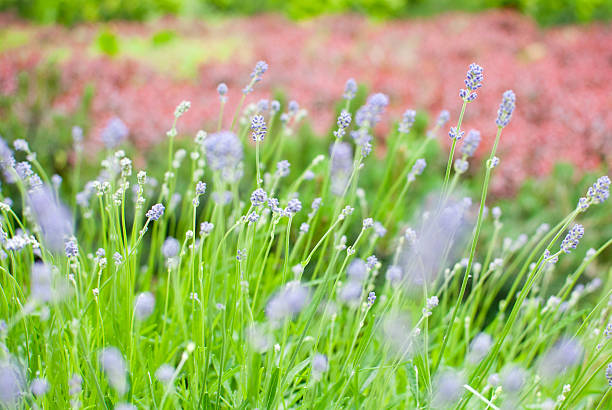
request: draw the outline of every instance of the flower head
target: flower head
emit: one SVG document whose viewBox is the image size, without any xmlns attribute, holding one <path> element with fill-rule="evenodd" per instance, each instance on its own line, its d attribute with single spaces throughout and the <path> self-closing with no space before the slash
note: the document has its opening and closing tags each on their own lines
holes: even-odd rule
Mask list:
<svg viewBox="0 0 612 410">
<path fill-rule="evenodd" d="M 329 365 L 327 357 L 322 354 L 319 353 L 315 354 L 312 360 L 312 369 L 313 373 L 316 373 L 321 374 L 327 372 L 329 369 Z"/>
<path fill-rule="evenodd" d="M 31 382 L 30 389 L 33 395 L 37 397 L 41 397 L 45 395 L 49 390 L 50 386 L 47 380 L 43 378 L 36 378 Z"/>
<path fill-rule="evenodd" d="M 47 247 L 54 252 L 61 252 L 65 247 L 65 238 L 71 236 L 73 232 L 72 218 L 68 209 L 62 204 L 56 201 L 54 193 L 50 188 L 44 186 L 40 189 L 37 189 L 29 192 L 29 203 L 35 218 L 42 232 L 42 237 Z"/>
<path fill-rule="evenodd" d="M 252 138 L 254 142 L 259 142 L 263 141 L 267 133 L 267 128 L 264 117 L 261 115 L 256 115 L 251 119 L 251 124 Z"/>
<path fill-rule="evenodd" d="M 188 101 L 181 101 L 177 107 L 176 106 L 175 112 L 174 114 L 175 118 L 179 118 L 183 115 L 190 109 L 191 105 L 192 104 Z"/>
<path fill-rule="evenodd" d="M 477 96 L 476 90 L 482 86 L 483 76 L 483 68 L 473 62 L 469 67 L 466 77 L 464 81 L 466 89 L 461 89 L 459 94 L 462 99 L 466 102 L 471 102 L 475 100 Z"/>
<path fill-rule="evenodd" d="M 339 139 L 343 137 L 346 133 L 345 130 L 350 124 L 352 119 L 351 115 L 348 111 L 344 110 L 343 110 L 338 117 L 337 122 L 338 130 L 334 132 L 334 136 Z"/>
<path fill-rule="evenodd" d="M 330 191 L 337 196 L 342 195 L 351 175 L 353 167 L 353 152 L 352 145 L 346 142 L 338 141 L 330 146 L 331 167 L 330 172 L 331 180 Z"/>
<path fill-rule="evenodd" d="M 179 254 L 180 248 L 180 244 L 178 240 L 172 237 L 167 237 L 169 238 L 166 238 L 162 246 L 162 255 L 167 259 L 169 259 L 174 257 Z"/>
<path fill-rule="evenodd" d="M 202 182 L 203 181 L 198 181 L 196 185 L 196 195 L 204 195 L 206 191 L 207 186 L 206 183 Z"/>
<path fill-rule="evenodd" d="M 401 121 L 398 127 L 398 132 L 401 133 L 405 134 L 409 133 L 415 121 L 416 117 L 416 111 L 414 110 L 409 109 L 404 112 L 404 113 Z"/>
<path fill-rule="evenodd" d="M 297 281 L 293 281 L 288 283 L 270 299 L 265 309 L 267 317 L 274 322 L 280 321 L 298 314 L 308 304 L 310 297 L 307 288 Z"/>
<path fill-rule="evenodd" d="M 443 126 L 448 122 L 450 118 L 450 114 L 448 110 L 442 110 L 439 114 L 436 121 L 436 125 L 439 127 L 441 127 Z"/>
<path fill-rule="evenodd" d="M 302 209 L 302 205 L 299 199 L 295 198 L 294 198 L 290 200 L 289 201 L 286 208 L 285 209 L 285 213 L 289 215 L 293 215 L 300 211 Z"/>
<path fill-rule="evenodd" d="M 226 95 L 228 91 L 228 89 L 227 85 L 223 82 L 220 82 L 217 87 L 217 91 L 222 102 L 225 102 L 227 98 Z"/>
<path fill-rule="evenodd" d="M 410 172 L 407 177 L 408 181 L 410 182 L 415 180 L 417 175 L 421 175 L 426 167 L 427 165 L 426 160 L 422 158 L 416 160 Z"/>
<path fill-rule="evenodd" d="M 503 93 L 502 101 L 498 110 L 498 116 L 497 114 L 496 124 L 501 128 L 505 127 L 509 122 L 515 109 L 516 97 L 512 90 L 508 90 Z"/>
<path fill-rule="evenodd" d="M 164 384 L 165 384 L 169 383 L 172 379 L 175 371 L 175 369 L 172 365 L 168 364 L 163 364 L 156 370 L 155 375 L 156 379 L 160 382 Z"/>
<path fill-rule="evenodd" d="M 576 223 L 570 230 L 562 242 L 560 250 L 568 255 L 571 251 L 571 250 L 576 248 L 578 244 L 580 239 L 584 236 L 584 229 L 582 225 Z"/>
<path fill-rule="evenodd" d="M 268 196 L 265 190 L 261 188 L 257 188 L 251 195 L 250 200 L 251 200 L 251 204 L 255 207 L 257 207 L 267 202 Z"/>
<path fill-rule="evenodd" d="M 255 66 L 251 74 L 250 75 L 251 81 L 243 90 L 243 94 L 248 94 L 253 91 L 253 85 L 260 81 L 261 81 L 263 74 L 268 70 L 268 64 L 264 61 L 258 61 Z"/>
<path fill-rule="evenodd" d="M 349 78 L 346 82 L 343 97 L 347 100 L 351 100 L 355 97 L 357 90 L 357 84 L 353 78 Z"/>
<path fill-rule="evenodd" d="M 215 171 L 220 171 L 223 179 L 228 182 L 236 182 L 241 178 L 242 172 L 239 166 L 243 159 L 243 147 L 239 138 L 232 131 L 221 131 L 210 135 L 205 139 L 203 144 L 206 152 L 206 158 L 211 169 Z"/>
<path fill-rule="evenodd" d="M 71 238 L 65 242 L 65 252 L 67 257 L 70 258 L 76 257 L 78 254 L 78 247 L 75 239 Z"/>
<path fill-rule="evenodd" d="M 458 127 L 451 127 L 449 132 L 449 136 L 451 139 L 452 140 L 457 140 L 457 141 L 462 139 L 465 133 L 466 132 L 459 129 L 456 128 Z"/>
<path fill-rule="evenodd" d="M 461 150 L 461 153 L 469 157 L 473 156 L 479 145 L 481 140 L 481 135 L 479 131 L 472 129 L 468 133 L 464 140 Z"/>
<path fill-rule="evenodd" d="M 102 139 L 107 149 L 112 149 L 119 145 L 129 134 L 129 130 L 123 121 L 117 117 L 113 117 L 107 124 L 105 128 L 102 132 Z"/>
<path fill-rule="evenodd" d="M 598 204 L 603 202 L 608 199 L 609 195 L 610 187 L 611 182 L 609 176 L 602 176 L 588 189 L 587 194 L 587 200 L 590 200 L 591 203 Z"/>
<path fill-rule="evenodd" d="M 365 105 L 360 108 L 355 115 L 356 124 L 360 127 L 372 127 L 380 121 L 380 117 L 384 111 L 389 102 L 388 96 L 382 93 L 377 93 L 369 96 Z"/>
<path fill-rule="evenodd" d="M 455 171 L 459 174 L 465 173 L 468 169 L 469 165 L 467 161 L 461 158 L 459 158 L 455 160 L 454 167 Z"/>
<path fill-rule="evenodd" d="M 160 203 L 153 205 L 151 209 L 146 213 L 146 217 L 154 221 L 156 221 L 163 216 L 165 208 L 161 203 Z"/>
<path fill-rule="evenodd" d="M 289 175 L 290 171 L 290 165 L 289 161 L 285 160 L 284 160 L 277 162 L 277 172 L 276 170 L 277 175 L 281 177 L 285 177 Z"/>
<path fill-rule="evenodd" d="M 141 292 L 136 298 L 134 308 L 134 313 L 135 317 L 139 320 L 145 320 L 153 313 L 155 305 L 155 299 L 154 295 L 150 292 Z"/>
<path fill-rule="evenodd" d="M 21 369 L 10 358 L 0 358 L 0 405 L 6 406 L 9 408 L 16 407 L 24 391 L 25 385 L 22 375 Z"/>
<path fill-rule="evenodd" d="M 99 352 L 98 359 L 101 367 L 104 371 L 110 385 L 116 390 L 119 395 L 122 395 L 126 393 L 128 388 L 128 384 L 126 375 L 127 373 L 127 367 L 124 359 L 120 351 L 114 347 L 107 347 Z"/>
</svg>

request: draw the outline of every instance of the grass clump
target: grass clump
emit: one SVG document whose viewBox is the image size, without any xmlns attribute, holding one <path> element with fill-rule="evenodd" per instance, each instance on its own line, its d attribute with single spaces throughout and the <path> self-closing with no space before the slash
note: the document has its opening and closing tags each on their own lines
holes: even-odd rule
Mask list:
<svg viewBox="0 0 612 410">
<path fill-rule="evenodd" d="M 560 261 L 577 256 L 585 228 L 575 222 L 593 207 L 607 207 L 609 177 L 600 177 L 554 226 L 543 224 L 533 233 L 505 240 L 502 210 L 487 203 L 489 182 L 499 161 L 496 150 L 517 104 L 512 90 L 504 93 L 498 112 L 496 139 L 487 158 L 478 201 L 461 194 L 469 162 L 481 140 L 479 131 L 461 129 L 463 115 L 475 102 L 484 80 L 482 67 L 472 63 L 460 93 L 461 115 L 449 132 L 452 144 L 443 180 L 417 207 L 411 193 L 427 170 L 429 147 L 450 118 L 444 110 L 421 141 L 410 136 L 417 112 L 408 109 L 388 141 L 389 149 L 383 161 L 372 156 L 372 131 L 390 101 L 384 94 L 372 94 L 360 108 L 352 107 L 358 87 L 349 79 L 329 149 L 300 162 L 307 164 L 299 169 L 283 159 L 291 149 L 291 137 L 305 113 L 296 102 L 262 101 L 242 107 L 250 92 L 264 76 L 268 65 L 259 61 L 251 75 L 229 129 L 221 128 L 228 87 L 219 85 L 220 113 L 215 132 L 201 132 L 177 150 L 180 119 L 191 106 L 186 100 L 178 105 L 168 134 L 167 159 L 138 172 L 121 146 L 130 131 L 119 118 L 112 119 L 102 135 L 107 150 L 97 177 L 83 184 L 79 176 L 90 167 L 84 160 L 81 128 L 73 128 L 74 170 L 68 187 L 58 175 L 48 176 L 25 140 L 13 140 L 13 151 L 3 140 L 0 158 L 5 182 L 0 206 L 2 234 L 0 326 L 0 404 L 7 407 L 196 408 L 605 408 L 610 399 L 611 269 L 606 268 L 585 285 L 579 283 L 584 271 L 612 242 L 602 242 L 570 269 Z M 361 176 L 377 169 L 377 185 L 360 188 Z M 554 279 L 560 275 L 566 279 L 557 287 Z M 415 212 L 404 212 L 409 203 Z"/>
</svg>

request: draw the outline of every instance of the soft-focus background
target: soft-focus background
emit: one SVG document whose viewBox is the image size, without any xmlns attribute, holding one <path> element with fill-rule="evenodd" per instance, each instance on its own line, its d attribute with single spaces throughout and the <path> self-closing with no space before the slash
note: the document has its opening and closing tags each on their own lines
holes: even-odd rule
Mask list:
<svg viewBox="0 0 612 410">
<path fill-rule="evenodd" d="M 304 0 L 287 2 L 278 0 L 0 0 L 0 127 L 0 133 L 8 140 L 26 137 L 39 152 L 46 152 L 58 172 L 70 161 L 63 149 L 70 144 L 70 126 L 84 126 L 92 152 L 99 146 L 100 133 L 110 118 L 117 116 L 129 126 L 131 142 L 144 152 L 164 138 L 174 108 L 183 98 L 192 101 L 192 108 L 182 121 L 180 132 L 191 136 L 199 128 L 209 129 L 217 114 L 216 85 L 223 80 L 230 88 L 230 110 L 238 101 L 243 79 L 258 59 L 266 60 L 271 68 L 252 99 L 265 98 L 295 99 L 310 114 L 301 132 L 329 135 L 345 80 L 352 76 L 362 85 L 362 93 L 381 91 L 391 96 L 390 112 L 378 129 L 378 155 L 384 153 L 383 137 L 406 108 L 416 108 L 422 118 L 432 118 L 443 108 L 451 111 L 451 122 L 456 120 L 459 106 L 457 93 L 468 65 L 474 61 L 485 67 L 485 84 L 477 104 L 470 106 L 463 128 L 477 127 L 489 143 L 496 129 L 493 121 L 501 92 L 510 87 L 517 92 L 518 110 L 501 143 L 502 162 L 493 183 L 494 194 L 506 196 L 515 194 L 527 178 L 549 176 L 557 163 L 567 163 L 564 176 L 580 177 L 583 171 L 606 172 L 612 162 L 612 31 L 608 22 L 612 12 L 611 0 L 433 0 Z M 483 145 L 480 154 L 484 154 L 490 144 Z"/>
</svg>

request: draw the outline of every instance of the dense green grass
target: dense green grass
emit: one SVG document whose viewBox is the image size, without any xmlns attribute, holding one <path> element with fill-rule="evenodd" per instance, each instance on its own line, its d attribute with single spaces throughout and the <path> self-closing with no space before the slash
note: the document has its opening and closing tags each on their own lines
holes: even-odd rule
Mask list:
<svg viewBox="0 0 612 410">
<path fill-rule="evenodd" d="M 494 175 L 495 146 L 480 166 L 466 157 L 478 171 L 471 176 L 454 171 L 452 158 L 442 158 L 435 139 L 445 138 L 448 126 L 417 115 L 413 128 L 390 132 L 385 156 L 367 155 L 350 137 L 317 139 L 300 124 L 302 112 L 289 106 L 277 112 L 262 110 L 268 131 L 263 141 L 252 142 L 250 124 L 258 109 L 250 104 L 235 117 L 234 135 L 211 132 L 179 138 L 183 104 L 169 120 L 168 141 L 144 170 L 133 169 L 129 146 L 109 146 L 99 167 L 84 154 L 76 131 L 68 153 L 38 158 L 21 144 L 13 154 L 3 146 L 2 220 L 4 257 L 0 262 L 0 339 L 0 398 L 6 406 L 54 408 L 110 408 L 129 403 L 138 408 L 558 408 L 609 408 L 611 390 L 605 377 L 610 355 L 612 275 L 606 250 L 610 244 L 609 203 L 593 204 L 583 213 L 577 202 L 594 180 L 571 187 L 554 185 L 554 180 L 527 184 L 517 201 L 503 203 L 500 213 L 487 197 L 488 183 Z M 358 97 L 341 101 L 338 108 L 354 114 L 348 130 L 368 134 L 374 120 L 362 121 Z M 570 254 L 560 252 L 561 240 L 577 221 L 587 226 L 585 236 Z M 87 102 L 75 118 L 54 118 L 58 140 L 65 139 L 70 120 L 84 125 Z M 5 137 L 16 138 L 24 127 L 14 116 L 1 124 Z M 280 203 L 259 205 L 251 195 L 259 187 Z M 63 183 L 44 170 L 52 166 L 63 171 Z M 413 167 L 421 157 L 430 164 L 421 175 Z M 370 111 L 383 106 L 378 95 L 365 104 Z M 276 166 L 285 157 L 292 163 L 288 175 Z M 4 112 L 12 112 L 18 100 L 4 100 Z M 148 212 L 160 202 L 166 208 L 162 215 Z M 451 156 L 463 157 L 461 140 Z M 343 155 L 337 147 L 351 147 L 350 156 Z M 35 138 L 31 146 L 51 143 Z M 574 198 L 553 199 L 558 192 Z M 478 100 L 462 105 L 468 111 Z M 461 119 L 450 120 L 460 130 Z M 11 165 L 10 154 L 21 164 Z M 310 207 L 320 197 L 321 207 Z M 496 137 L 504 139 L 502 126 Z"/>
</svg>

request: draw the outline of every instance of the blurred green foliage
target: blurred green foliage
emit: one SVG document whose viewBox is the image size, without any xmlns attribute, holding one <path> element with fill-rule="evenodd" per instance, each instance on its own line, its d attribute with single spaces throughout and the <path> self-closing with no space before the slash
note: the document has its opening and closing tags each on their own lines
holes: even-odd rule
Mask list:
<svg viewBox="0 0 612 410">
<path fill-rule="evenodd" d="M 476 11 L 494 8 L 511 8 L 516 9 L 534 18 L 543 25 L 609 20 L 612 16 L 612 1 L 608 0 L 292 0 L 288 1 L 284 0 L 0 0 L 0 10 L 14 10 L 21 16 L 38 22 L 47 23 L 55 22 L 69 25 L 83 21 L 107 21 L 113 19 L 124 19 L 141 21 L 153 17 L 166 14 L 172 14 L 190 16 L 208 16 L 212 14 L 244 14 L 248 15 L 264 12 L 279 12 L 295 19 L 301 19 L 327 13 L 355 12 L 378 18 L 395 18 L 422 15 L 430 15 L 451 10 Z"/>
</svg>

